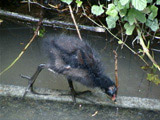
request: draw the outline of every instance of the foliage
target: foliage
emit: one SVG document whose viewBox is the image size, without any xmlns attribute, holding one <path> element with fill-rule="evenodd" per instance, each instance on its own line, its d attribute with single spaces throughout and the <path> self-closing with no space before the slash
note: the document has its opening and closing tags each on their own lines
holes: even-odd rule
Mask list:
<svg viewBox="0 0 160 120">
<path fill-rule="evenodd" d="M 150 53 L 150 43 L 152 43 L 150 38 L 151 38 L 155 37 L 147 31 L 151 31 L 155 35 L 159 28 L 158 17 L 157 19 L 158 11 L 158 7 L 156 6 L 160 5 L 160 0 L 154 0 L 156 1 L 150 0 L 115 0 L 113 1 L 107 0 L 107 2 L 98 1 L 98 3 L 95 2 L 94 4 L 89 3 L 92 16 L 98 17 L 102 19 L 100 20 L 99 18 L 100 24 L 95 22 L 97 21 L 90 18 L 90 20 L 98 25 L 98 26 L 103 27 L 110 33 L 118 40 L 118 44 L 123 45 L 124 45 L 135 54 L 141 58 L 148 67 L 150 65 L 143 58 L 146 54 L 153 64 L 154 68 L 159 70 L 160 72 L 160 67 L 154 59 L 154 58 Z M 122 31 L 121 32 L 125 31 L 124 35 L 122 32 L 123 37 L 124 36 L 133 35 L 135 36 L 135 40 L 132 41 L 138 40 L 141 47 L 137 52 L 136 52 L 127 45 L 124 41 L 113 34 L 108 30 L 111 29 L 116 28 L 119 23 Z M 151 74 L 147 74 L 147 79 L 150 81 L 154 82 L 155 84 L 159 84 L 160 81 L 156 73 L 149 73 Z M 83 8 L 83 12 L 85 13 L 84 7 L 83 7 L 84 3 L 82 3 L 82 0 L 76 0 L 76 3 L 78 7 L 82 6 Z M 67 3 L 71 4 L 72 0 L 61 0 L 64 1 L 71 1 Z M 101 22 L 105 20 L 107 27 L 106 27 L 104 23 Z M 89 2 L 89 1 L 90 0 L 86 1 Z M 148 43 L 148 45 L 145 44 Z"/>
<path fill-rule="evenodd" d="M 147 80 L 156 84 L 156 85 L 160 84 L 160 79 L 158 75 L 156 74 L 157 70 L 154 66 L 149 67 L 145 66 L 140 67 L 144 70 L 150 70 L 150 73 L 147 73 Z"/>
<path fill-rule="evenodd" d="M 63 2 L 67 4 L 71 4 L 72 2 L 72 0 L 60 0 Z"/>
<path fill-rule="evenodd" d="M 153 74 L 148 73 L 147 76 L 147 80 L 148 80 L 155 83 L 156 85 L 160 84 L 160 80 L 158 76 L 159 75 Z"/>
<path fill-rule="evenodd" d="M 158 21 L 156 17 L 158 13 L 158 7 L 154 6 L 160 4 L 160 0 L 157 0 L 154 4 L 152 0 L 114 0 L 114 2 L 113 3 L 109 3 L 107 6 L 101 5 L 103 4 L 96 5 L 92 5 L 91 8 L 91 13 L 97 16 L 99 16 L 103 14 L 104 12 L 106 15 L 106 22 L 109 28 L 115 28 L 117 20 L 126 21 L 124 22 L 124 26 L 127 35 L 132 35 L 133 30 L 134 31 L 136 23 L 136 21 L 140 21 L 138 22 L 143 23 L 147 26 L 153 31 L 157 31 L 159 28 Z M 79 7 L 82 5 L 82 1 L 80 0 L 76 0 L 77 6 Z M 68 4 L 71 4 L 72 0 L 60 0 Z M 110 25 L 111 23 L 111 21 L 113 21 L 112 25 Z M 148 6 L 147 4 L 148 2 Z"/>
<path fill-rule="evenodd" d="M 77 6 L 80 7 L 81 7 L 81 6 L 83 2 L 79 0 L 76 0 Z"/>
<path fill-rule="evenodd" d="M 40 30 L 39 28 L 38 35 L 39 37 L 43 37 L 45 32 L 46 32 L 45 28 L 41 28 Z M 33 28 L 33 31 L 36 31 L 36 28 Z"/>
<path fill-rule="evenodd" d="M 94 15 L 98 16 L 102 14 L 103 13 L 104 13 L 103 5 L 97 6 L 99 5 L 93 5 L 91 9 L 91 11 Z"/>
</svg>

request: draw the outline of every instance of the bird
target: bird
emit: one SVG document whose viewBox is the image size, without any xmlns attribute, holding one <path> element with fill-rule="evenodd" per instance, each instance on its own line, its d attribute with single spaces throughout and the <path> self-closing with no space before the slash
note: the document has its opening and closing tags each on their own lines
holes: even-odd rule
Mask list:
<svg viewBox="0 0 160 120">
<path fill-rule="evenodd" d="M 93 49 L 86 41 L 82 40 L 81 40 L 77 37 L 73 35 L 70 35 L 66 33 L 62 33 L 61 35 L 51 35 L 55 33 L 52 33 L 50 36 L 44 37 L 44 40 L 43 45 L 44 43 L 46 53 L 49 59 L 48 63 L 44 64 L 40 64 L 35 72 L 32 77 L 24 76 L 26 75 L 21 75 L 22 78 L 25 78 L 29 80 L 28 85 L 23 96 L 24 98 L 28 91 L 29 91 L 35 94 L 39 94 L 33 89 L 33 85 L 36 79 L 39 74 L 44 68 L 54 73 L 57 73 L 65 76 L 68 82 L 73 100 L 76 104 L 76 96 L 79 93 L 75 91 L 73 84 L 74 81 L 81 83 L 81 84 L 90 88 L 100 88 L 106 95 L 110 97 L 112 101 L 116 101 L 116 96 L 117 88 L 114 82 L 106 75 L 105 76 L 104 70 L 102 66 L 102 63 L 96 52 Z"/>
</svg>

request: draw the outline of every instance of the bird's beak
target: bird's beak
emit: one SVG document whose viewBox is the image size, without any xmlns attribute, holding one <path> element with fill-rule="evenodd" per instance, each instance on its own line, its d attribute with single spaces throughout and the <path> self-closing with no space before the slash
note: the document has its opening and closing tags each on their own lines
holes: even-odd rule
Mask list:
<svg viewBox="0 0 160 120">
<path fill-rule="evenodd" d="M 112 101 L 116 102 L 116 96 L 115 93 L 111 99 Z"/>
</svg>

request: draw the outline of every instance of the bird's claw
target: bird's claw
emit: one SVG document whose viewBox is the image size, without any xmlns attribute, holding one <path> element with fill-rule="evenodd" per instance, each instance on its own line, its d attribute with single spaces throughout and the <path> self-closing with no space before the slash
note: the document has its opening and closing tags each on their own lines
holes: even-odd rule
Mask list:
<svg viewBox="0 0 160 120">
<path fill-rule="evenodd" d="M 59 95 L 63 96 L 71 96 L 75 106 L 76 102 L 76 98 L 78 98 L 82 100 L 84 100 L 88 102 L 94 103 L 94 102 L 84 97 L 81 97 L 80 95 L 88 93 L 92 93 L 92 92 L 88 90 L 86 91 L 81 92 L 71 91 L 70 93 L 62 94 Z"/>
<path fill-rule="evenodd" d="M 20 74 L 21 78 L 25 78 L 26 79 L 31 80 L 31 77 L 24 75 L 21 74 L 21 76 Z"/>
<path fill-rule="evenodd" d="M 20 75 L 21 77 L 27 79 L 28 81 L 28 85 L 26 89 L 25 90 L 25 91 L 23 95 L 23 99 L 29 91 L 30 92 L 33 94 L 40 95 L 51 95 L 46 93 L 42 93 L 36 92 L 33 88 L 33 84 L 34 80 L 30 77 L 25 75 Z"/>
</svg>

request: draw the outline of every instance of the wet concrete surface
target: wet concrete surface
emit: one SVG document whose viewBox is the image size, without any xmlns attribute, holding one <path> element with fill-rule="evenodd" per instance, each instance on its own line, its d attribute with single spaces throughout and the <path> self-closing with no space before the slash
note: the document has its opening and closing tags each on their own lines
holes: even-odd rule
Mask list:
<svg viewBox="0 0 160 120">
<path fill-rule="evenodd" d="M 120 85 L 118 94 L 122 96 L 132 96 L 146 98 L 151 98 L 160 99 L 160 85 L 156 85 L 152 83 L 149 83 L 146 79 L 146 72 L 139 67 L 145 64 L 136 56 L 128 50 L 125 46 L 122 50 L 118 49 L 118 65 L 119 81 Z M 6 68 L 18 55 L 29 41 L 33 34 L 33 30 L 26 26 L 12 23 L 5 21 L 0 25 L 0 71 Z M 36 38 L 31 45 L 26 51 L 20 60 L 8 71 L 1 76 L 0 77 L 0 84 L 16 85 L 21 86 L 27 86 L 27 81 L 21 78 L 20 79 L 20 74 L 28 75 L 31 76 L 35 71 L 38 65 L 42 63 L 46 63 L 47 59 L 43 52 L 42 47 L 42 38 Z M 113 44 L 113 45 L 109 42 L 110 38 L 106 41 L 103 34 L 98 34 L 85 32 L 81 32 L 84 39 L 87 39 L 93 48 L 98 52 L 102 59 L 104 68 L 105 68 L 106 74 L 114 80 L 114 56 L 112 50 L 117 48 L 117 46 Z M 41 73 L 35 83 L 35 87 L 39 88 L 60 89 L 65 90 L 69 90 L 68 87 L 67 80 L 62 76 L 44 70 Z M 79 91 L 84 91 L 82 90 L 88 89 L 80 84 L 74 83 L 75 89 Z M 58 30 L 50 29 L 46 29 L 47 33 L 46 34 L 47 37 L 48 32 L 59 35 Z M 154 57 L 159 56 L 159 54 Z M 76 34 L 75 30 L 74 32 Z"/>
<path fill-rule="evenodd" d="M 88 104 L 95 105 L 110 106 L 120 108 L 129 108 L 133 109 L 134 108 L 138 109 L 149 110 L 160 111 L 160 100 L 156 99 L 141 98 L 137 97 L 118 96 L 117 95 L 116 102 L 116 103 L 114 102 L 101 91 L 97 89 L 96 91 L 91 93 L 91 92 L 76 96 L 76 102 L 79 104 Z M 72 96 L 71 95 L 69 91 L 59 90 L 46 89 L 40 88 L 42 89 L 34 89 L 39 93 L 41 93 L 41 95 L 34 94 L 28 91 L 27 95 L 24 97 L 27 98 L 37 100 L 46 100 L 62 102 L 73 102 Z M 24 94 L 26 89 L 25 87 L 10 85 L 1 85 L 0 83 L 0 96 L 4 96 L 6 97 L 10 96 L 11 97 L 15 97 L 22 98 Z"/>
<path fill-rule="evenodd" d="M 73 105 L 73 103 L 62 103 L 50 101 L 43 101 L 37 100 L 25 99 L 6 97 L 0 97 L 0 120 L 160 120 L 160 112 L 156 111 L 151 111 L 132 109 L 125 109 L 121 108 L 117 109 L 116 107 L 111 107 L 96 105 L 83 105 L 79 104 Z"/>
</svg>

